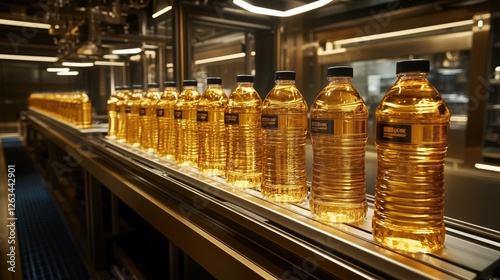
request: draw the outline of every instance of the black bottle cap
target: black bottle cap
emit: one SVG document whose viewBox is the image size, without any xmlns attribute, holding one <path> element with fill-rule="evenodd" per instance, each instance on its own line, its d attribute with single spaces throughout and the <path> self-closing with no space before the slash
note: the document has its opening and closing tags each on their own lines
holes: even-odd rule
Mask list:
<svg viewBox="0 0 500 280">
<path fill-rule="evenodd" d="M 115 91 L 118 91 L 123 89 L 123 86 L 115 86 Z"/>
<path fill-rule="evenodd" d="M 327 76 L 330 77 L 353 77 L 353 68 L 349 66 L 332 66 L 334 67 L 329 67 L 327 70 Z"/>
<path fill-rule="evenodd" d="M 197 81 L 195 80 L 184 80 L 183 82 L 183 86 L 197 86 Z"/>
<path fill-rule="evenodd" d="M 136 89 L 143 89 L 143 85 L 139 84 L 135 84 L 131 86 L 133 87 L 131 88 Z"/>
<path fill-rule="evenodd" d="M 159 84 L 157 83 L 149 83 L 148 86 L 148 88 L 158 88 L 159 86 Z"/>
<path fill-rule="evenodd" d="M 246 82 L 253 83 L 254 81 L 254 76 L 250 75 L 237 75 L 236 80 L 236 82 Z"/>
<path fill-rule="evenodd" d="M 164 83 L 164 87 L 176 87 L 176 82 L 174 81 L 165 81 Z"/>
<path fill-rule="evenodd" d="M 416 60 L 411 60 L 401 61 L 397 62 L 396 69 L 396 74 L 407 72 L 415 72 L 428 73 L 430 70 L 430 64 L 429 60 L 414 59 Z"/>
<path fill-rule="evenodd" d="M 130 86 L 129 85 L 125 85 L 121 87 L 123 88 L 121 89 L 126 90 L 130 90 Z"/>
<path fill-rule="evenodd" d="M 207 85 L 222 85 L 222 79 L 219 77 L 208 77 L 207 80 Z"/>
<path fill-rule="evenodd" d="M 295 71 L 276 71 L 275 74 L 275 80 L 295 80 Z"/>
</svg>

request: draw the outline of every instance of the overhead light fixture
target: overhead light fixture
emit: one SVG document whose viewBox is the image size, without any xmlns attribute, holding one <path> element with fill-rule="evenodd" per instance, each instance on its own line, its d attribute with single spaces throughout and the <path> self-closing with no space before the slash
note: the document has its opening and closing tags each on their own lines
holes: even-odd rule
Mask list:
<svg viewBox="0 0 500 280">
<path fill-rule="evenodd" d="M 102 56 L 104 57 L 102 58 L 107 59 L 119 59 L 120 57 L 116 54 L 106 54 Z"/>
<path fill-rule="evenodd" d="M 167 63 L 166 66 L 168 68 L 173 68 L 174 64 L 172 63 Z"/>
<path fill-rule="evenodd" d="M 269 15 L 269 16 L 286 17 L 293 16 L 299 14 L 321 7 L 331 2 L 333 0 L 319 0 L 300 6 L 284 11 L 277 10 L 253 5 L 243 0 L 233 0 L 233 3 L 239 6 L 244 9 L 256 14 Z"/>
<path fill-rule="evenodd" d="M 11 60 L 33 61 L 36 62 L 54 62 L 58 61 L 58 57 L 51 57 L 39 56 L 19 55 L 4 54 L 0 54 L 0 59 Z"/>
<path fill-rule="evenodd" d="M 21 21 L 14 20 L 0 19 L 0 25 L 7 25 L 12 26 L 27 27 L 43 29 L 50 29 L 51 25 L 50 24 L 42 23 L 31 22 Z"/>
<path fill-rule="evenodd" d="M 491 165 L 487 164 L 475 163 L 475 165 L 474 166 L 479 169 L 491 171 L 500 172 L 500 166 Z"/>
<path fill-rule="evenodd" d="M 45 69 L 48 71 L 46 72 L 67 72 L 71 69 L 68 68 L 54 67 L 50 68 Z"/>
<path fill-rule="evenodd" d="M 129 48 L 127 49 L 121 49 L 113 50 L 112 53 L 115 54 L 120 55 L 133 54 L 137 54 L 143 51 L 142 50 L 141 48 Z"/>
<path fill-rule="evenodd" d="M 95 65 L 91 62 L 62 62 L 63 67 L 64 66 L 71 67 L 91 67 Z"/>
<path fill-rule="evenodd" d="M 470 19 L 471 20 L 466 20 L 430 26 L 416 28 L 397 31 L 378 34 L 364 36 L 346 39 L 337 40 L 332 43 L 337 46 L 341 46 L 349 44 L 358 43 L 375 40 L 385 39 L 397 37 L 410 35 L 427 32 L 440 30 L 470 25 L 474 24 L 474 20 Z"/>
<path fill-rule="evenodd" d="M 171 10 L 172 8 L 173 7 L 169 5 L 162 9 L 152 15 L 152 18 L 156 18 L 165 13 Z"/>
<path fill-rule="evenodd" d="M 125 63 L 123 62 L 104 61 L 95 61 L 94 63 L 95 65 L 106 66 L 125 66 Z"/>
<path fill-rule="evenodd" d="M 230 60 L 235 59 L 242 58 L 246 56 L 246 53 L 242 52 L 240 53 L 238 53 L 226 55 L 215 57 L 197 60 L 195 61 L 194 62 L 195 65 L 201 64 L 205 64 L 222 61 Z"/>
<path fill-rule="evenodd" d="M 66 72 L 57 72 L 56 74 L 60 76 L 75 76 L 79 74 L 79 72 L 77 71 L 70 71 Z"/>
</svg>

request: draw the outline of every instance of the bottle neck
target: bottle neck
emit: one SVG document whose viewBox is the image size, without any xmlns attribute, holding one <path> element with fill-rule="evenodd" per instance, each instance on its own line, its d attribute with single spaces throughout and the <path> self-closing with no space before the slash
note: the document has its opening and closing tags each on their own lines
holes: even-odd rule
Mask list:
<svg viewBox="0 0 500 280">
<path fill-rule="evenodd" d="M 165 87 L 165 90 L 170 90 L 168 91 L 176 90 L 176 87 Z"/>
<path fill-rule="evenodd" d="M 275 84 L 278 85 L 293 85 L 295 84 L 295 80 L 275 80 Z"/>
<path fill-rule="evenodd" d="M 349 83 L 349 85 L 352 81 L 352 77 L 346 76 L 332 76 L 327 78 L 330 83 Z"/>
<path fill-rule="evenodd" d="M 427 77 L 429 73 L 423 72 L 403 72 L 397 74 L 398 79 L 404 80 L 409 79 L 427 79 Z"/>
<path fill-rule="evenodd" d="M 249 82 L 239 82 L 238 81 L 237 86 L 246 87 L 253 87 L 253 83 Z"/>
<path fill-rule="evenodd" d="M 196 86 L 184 86 L 183 89 L 186 90 L 195 90 L 196 88 Z"/>
<path fill-rule="evenodd" d="M 216 88 L 220 88 L 223 86 L 219 84 L 208 84 L 207 87 L 208 88 L 212 89 Z"/>
</svg>

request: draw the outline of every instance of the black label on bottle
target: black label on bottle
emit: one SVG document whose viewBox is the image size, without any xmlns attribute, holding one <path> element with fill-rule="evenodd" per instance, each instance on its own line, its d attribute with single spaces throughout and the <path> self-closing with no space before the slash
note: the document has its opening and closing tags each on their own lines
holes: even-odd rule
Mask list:
<svg viewBox="0 0 500 280">
<path fill-rule="evenodd" d="M 334 123 L 333 120 L 312 119 L 311 122 L 311 133 L 314 134 L 333 134 Z"/>
<path fill-rule="evenodd" d="M 139 108 L 139 116 L 145 116 L 146 114 L 146 108 Z"/>
<path fill-rule="evenodd" d="M 208 111 L 197 111 L 197 121 L 200 122 L 208 122 Z"/>
<path fill-rule="evenodd" d="M 128 114 L 131 112 L 131 108 L 132 107 L 128 106 L 126 107 L 125 108 L 125 113 Z"/>
<path fill-rule="evenodd" d="M 121 110 L 120 106 L 116 106 L 115 109 L 116 113 L 120 113 L 121 111 Z"/>
<path fill-rule="evenodd" d="M 226 113 L 224 116 L 224 120 L 225 124 L 229 124 L 230 125 L 235 124 L 239 124 L 239 114 L 230 113 Z"/>
<path fill-rule="evenodd" d="M 380 141 L 400 143 L 412 143 L 412 126 L 410 125 L 399 124 L 377 123 L 376 138 Z"/>
<path fill-rule="evenodd" d="M 264 129 L 278 129 L 278 115 L 267 115 L 263 114 L 261 120 L 261 127 Z"/>
<path fill-rule="evenodd" d="M 157 117 L 164 117 L 164 109 L 156 109 L 156 113 Z"/>
<path fill-rule="evenodd" d="M 174 110 L 174 119 L 182 119 L 182 110 Z"/>
</svg>

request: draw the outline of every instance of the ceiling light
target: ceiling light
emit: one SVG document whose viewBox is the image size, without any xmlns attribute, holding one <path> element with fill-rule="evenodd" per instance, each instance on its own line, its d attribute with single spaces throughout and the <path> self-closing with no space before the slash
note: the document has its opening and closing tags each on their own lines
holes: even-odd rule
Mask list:
<svg viewBox="0 0 500 280">
<path fill-rule="evenodd" d="M 119 59 L 120 57 L 118 55 L 114 54 L 106 54 L 102 57 L 105 59 Z"/>
<path fill-rule="evenodd" d="M 94 63 L 95 65 L 108 66 L 125 66 L 125 63 L 124 62 L 120 62 L 104 61 L 95 61 Z"/>
<path fill-rule="evenodd" d="M 444 29 L 457 27 L 471 25 L 475 22 L 471 19 L 469 20 L 465 20 L 456 22 L 441 24 L 430 26 L 416 28 L 397 31 L 378 34 L 371 35 L 352 38 L 346 39 L 337 40 L 332 43 L 337 46 L 363 42 L 368 41 L 392 38 L 397 37 L 427 32 L 440 30 Z"/>
<path fill-rule="evenodd" d="M 238 53 L 227 55 L 209 58 L 197 60 L 194 63 L 195 65 L 200 64 L 205 64 L 222 61 L 234 59 L 241 58 L 245 57 L 247 55 L 244 52 Z"/>
<path fill-rule="evenodd" d="M 18 55 L 4 54 L 0 54 L 0 59 L 13 60 L 33 61 L 40 62 L 54 62 L 58 61 L 58 57 L 52 57 L 38 56 Z"/>
<path fill-rule="evenodd" d="M 156 18 L 165 13 L 171 10 L 172 8 L 172 6 L 166 6 L 166 7 L 160 10 L 152 15 L 152 18 Z"/>
<path fill-rule="evenodd" d="M 485 170 L 492 171 L 500 172 L 500 166 L 491 165 L 487 164 L 475 163 L 475 165 L 474 166 L 479 169 Z"/>
<path fill-rule="evenodd" d="M 70 71 L 66 72 L 57 72 L 56 74 L 60 76 L 75 76 L 79 74 L 79 72 L 77 71 Z"/>
<path fill-rule="evenodd" d="M 112 53 L 115 54 L 121 55 L 122 54 L 137 54 L 143 51 L 142 50 L 141 48 L 129 48 L 127 49 L 121 49 L 113 50 Z"/>
<path fill-rule="evenodd" d="M 166 66 L 168 68 L 173 68 L 174 64 L 172 63 L 167 63 Z"/>
<path fill-rule="evenodd" d="M 48 73 L 49 72 L 67 72 L 71 69 L 67 68 L 63 68 L 59 67 L 55 68 L 54 67 L 52 68 L 48 68 L 46 69 Z"/>
<path fill-rule="evenodd" d="M 333 0 L 318 0 L 311 3 L 307 4 L 294 8 L 284 11 L 276 10 L 253 5 L 243 0 L 233 0 L 233 3 L 239 6 L 244 9 L 256 14 L 268 15 L 272 16 L 285 17 L 293 16 L 302 13 L 321 7 L 327 4 Z"/>
<path fill-rule="evenodd" d="M 14 26 L 27 27 L 45 29 L 50 29 L 51 25 L 50 24 L 42 23 L 31 22 L 21 21 L 14 20 L 0 19 L 0 25 L 7 25 Z"/>
<path fill-rule="evenodd" d="M 91 67 L 95 65 L 91 62 L 62 62 L 63 67 L 64 66 L 71 67 Z"/>
</svg>

